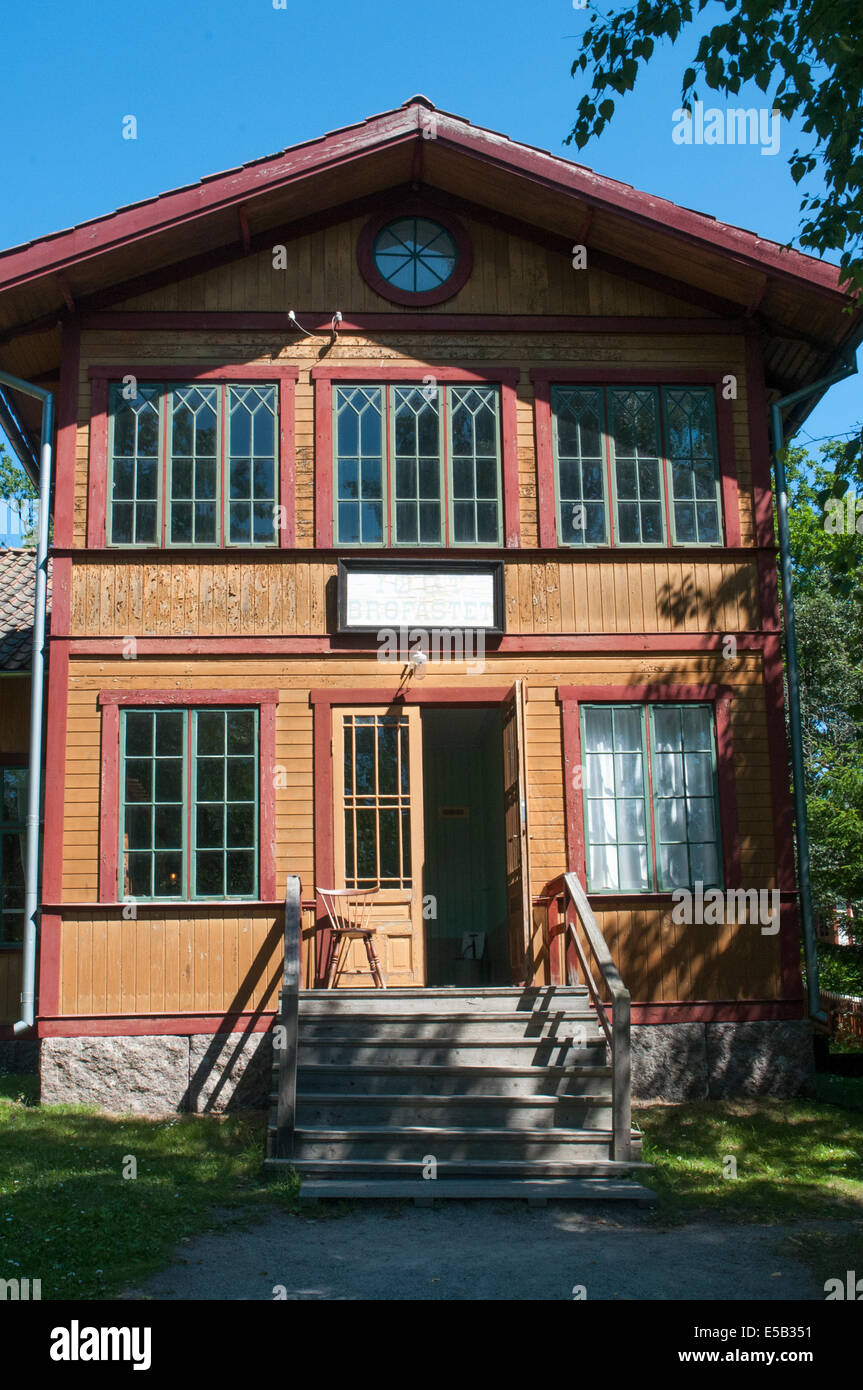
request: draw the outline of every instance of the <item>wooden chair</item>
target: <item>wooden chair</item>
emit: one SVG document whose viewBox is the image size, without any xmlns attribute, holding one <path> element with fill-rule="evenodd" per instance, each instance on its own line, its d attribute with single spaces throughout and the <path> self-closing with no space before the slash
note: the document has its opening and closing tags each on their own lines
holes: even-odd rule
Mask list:
<svg viewBox="0 0 863 1390">
<path fill-rule="evenodd" d="M 326 989 L 336 988 L 342 975 L 370 975 L 376 988 L 386 989 L 374 943 L 377 928 L 371 922 L 371 907 L 377 889 L 353 890 L 324 890 L 317 888 L 330 920 L 333 938 L 326 983 Z M 344 965 L 350 948 L 350 942 L 357 939 L 363 940 L 369 965 L 369 970 L 346 970 Z"/>
</svg>

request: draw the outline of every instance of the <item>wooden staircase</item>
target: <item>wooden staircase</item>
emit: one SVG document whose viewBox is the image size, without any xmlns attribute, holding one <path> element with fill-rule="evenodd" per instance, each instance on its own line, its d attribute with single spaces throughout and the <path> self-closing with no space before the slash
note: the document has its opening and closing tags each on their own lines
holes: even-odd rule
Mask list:
<svg viewBox="0 0 863 1390">
<path fill-rule="evenodd" d="M 426 1205 L 436 1198 L 522 1197 L 537 1203 L 552 1197 L 650 1200 L 653 1194 L 633 1180 L 649 1166 L 641 1162 L 641 1136 L 629 1126 L 628 1071 L 625 1097 L 616 1086 L 607 1039 L 587 986 L 298 991 L 299 972 L 286 927 L 286 975 L 277 1022 L 267 1168 L 292 1167 L 300 1174 L 304 1198 L 411 1198 Z"/>
</svg>

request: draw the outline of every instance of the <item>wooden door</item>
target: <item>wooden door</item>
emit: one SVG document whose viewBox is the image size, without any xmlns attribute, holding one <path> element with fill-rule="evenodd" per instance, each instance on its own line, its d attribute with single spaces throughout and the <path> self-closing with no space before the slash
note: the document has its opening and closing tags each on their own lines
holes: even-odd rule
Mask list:
<svg viewBox="0 0 863 1390">
<path fill-rule="evenodd" d="M 377 707 L 335 709 L 333 713 L 334 808 L 335 816 L 335 887 L 376 889 L 371 918 L 378 930 L 377 947 L 387 987 L 422 986 L 425 982 L 425 950 L 423 905 L 424 833 L 420 707 L 407 706 L 398 709 Z M 362 942 L 353 942 L 347 969 L 363 970 L 368 966 Z M 367 977 L 345 976 L 345 983 L 368 988 L 373 982 Z"/>
<path fill-rule="evenodd" d="M 526 689 L 523 681 L 517 681 L 502 706 L 507 905 L 507 928 L 512 979 L 514 984 L 529 983 L 533 972 L 529 957 L 531 913 L 527 805 L 525 718 Z"/>
</svg>

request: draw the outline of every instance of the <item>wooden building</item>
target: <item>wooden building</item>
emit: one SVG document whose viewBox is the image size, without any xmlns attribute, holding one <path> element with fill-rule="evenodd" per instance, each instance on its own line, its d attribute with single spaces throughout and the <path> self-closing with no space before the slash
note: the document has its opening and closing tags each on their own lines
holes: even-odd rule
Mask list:
<svg viewBox="0 0 863 1390">
<path fill-rule="evenodd" d="M 573 977 L 559 907 L 564 872 L 577 876 L 632 1002 L 636 1093 L 690 1096 L 804 1085 L 808 1063 L 788 777 L 767 402 L 823 376 L 861 331 L 834 267 L 476 126 L 417 97 L 391 112 L 0 255 L 0 366 L 57 390 L 58 413 L 38 1019 L 45 1096 L 92 1096 L 114 1106 L 215 1106 L 258 1093 L 284 965 L 285 883 L 300 876 L 302 988 L 323 986 L 331 935 L 318 889 L 371 887 L 386 985 L 442 997 L 447 989 L 560 986 Z M 698 887 L 778 893 L 779 921 L 675 921 L 673 892 Z"/>
</svg>

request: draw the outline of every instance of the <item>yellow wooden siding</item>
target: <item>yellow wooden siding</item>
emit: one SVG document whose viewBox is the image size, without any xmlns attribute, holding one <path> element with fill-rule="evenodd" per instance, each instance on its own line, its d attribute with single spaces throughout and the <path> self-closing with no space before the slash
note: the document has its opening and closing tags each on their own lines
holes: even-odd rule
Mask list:
<svg viewBox="0 0 863 1390">
<path fill-rule="evenodd" d="M 257 952 L 279 914 L 227 905 L 224 915 L 184 905 L 162 914 L 143 909 L 138 924 L 121 922 L 119 909 L 98 909 L 100 734 L 99 689 L 182 689 L 190 694 L 220 687 L 279 689 L 276 721 L 276 881 L 281 894 L 288 873 L 300 874 L 304 897 L 312 897 L 315 884 L 313 717 L 308 694 L 314 688 L 394 686 L 398 672 L 365 657 L 330 656 L 322 672 L 318 659 L 177 660 L 141 658 L 133 662 L 74 659 L 71 667 L 67 751 L 63 901 L 95 905 L 64 920 L 61 1013 L 204 1011 L 235 1008 L 244 977 L 238 971 L 252 941 Z M 533 896 L 566 867 L 564 779 L 559 685 L 722 682 L 735 687 L 732 713 L 743 886 L 771 887 L 775 881 L 771 794 L 759 655 L 747 653 L 726 662 L 714 656 L 654 656 L 645 660 L 617 657 L 488 655 L 485 672 L 472 672 L 458 662 L 430 670 L 422 687 L 508 687 L 517 676 L 528 682 L 527 752 Z M 607 925 L 619 941 L 618 965 L 635 999 L 704 998 L 705 981 L 717 972 L 719 997 L 760 997 L 778 993 L 778 943 L 775 938 L 740 939 L 722 960 L 705 952 L 713 939 L 697 928 L 682 934 L 655 907 L 639 913 L 612 911 Z M 107 973 L 119 951 L 123 967 L 123 1004 L 109 1003 Z M 195 952 L 214 953 L 213 971 L 202 977 Z M 135 981 L 147 982 L 144 992 L 129 983 L 129 961 L 137 961 Z M 282 944 L 273 938 L 272 969 L 276 971 Z M 255 1006 L 269 976 L 264 972 L 256 986 Z"/>
<path fill-rule="evenodd" d="M 75 637 L 185 637 L 323 636 L 334 630 L 336 563 L 327 561 L 272 558 L 239 562 L 228 551 L 197 564 L 167 557 L 86 556 L 76 562 L 72 576 L 71 629 Z M 611 557 L 538 560 L 505 554 L 506 631 L 510 634 L 675 633 L 736 633 L 759 628 L 756 563 L 744 560 L 685 562 L 666 552 L 645 552 L 643 560 L 626 565 Z"/>
<path fill-rule="evenodd" d="M 274 269 L 272 250 L 253 253 L 228 264 L 131 298 L 116 307 L 136 310 L 283 311 L 309 309 L 322 312 L 337 308 L 353 312 L 400 312 L 398 306 L 377 294 L 365 281 L 357 266 L 356 244 L 368 217 L 358 217 L 286 243 L 286 268 Z M 594 267 L 577 272 L 570 257 L 517 237 L 485 223 L 461 218 L 473 242 L 474 270 L 459 294 L 439 306 L 424 306 L 423 313 L 596 314 L 697 316 L 705 311 L 671 295 Z"/>
</svg>

